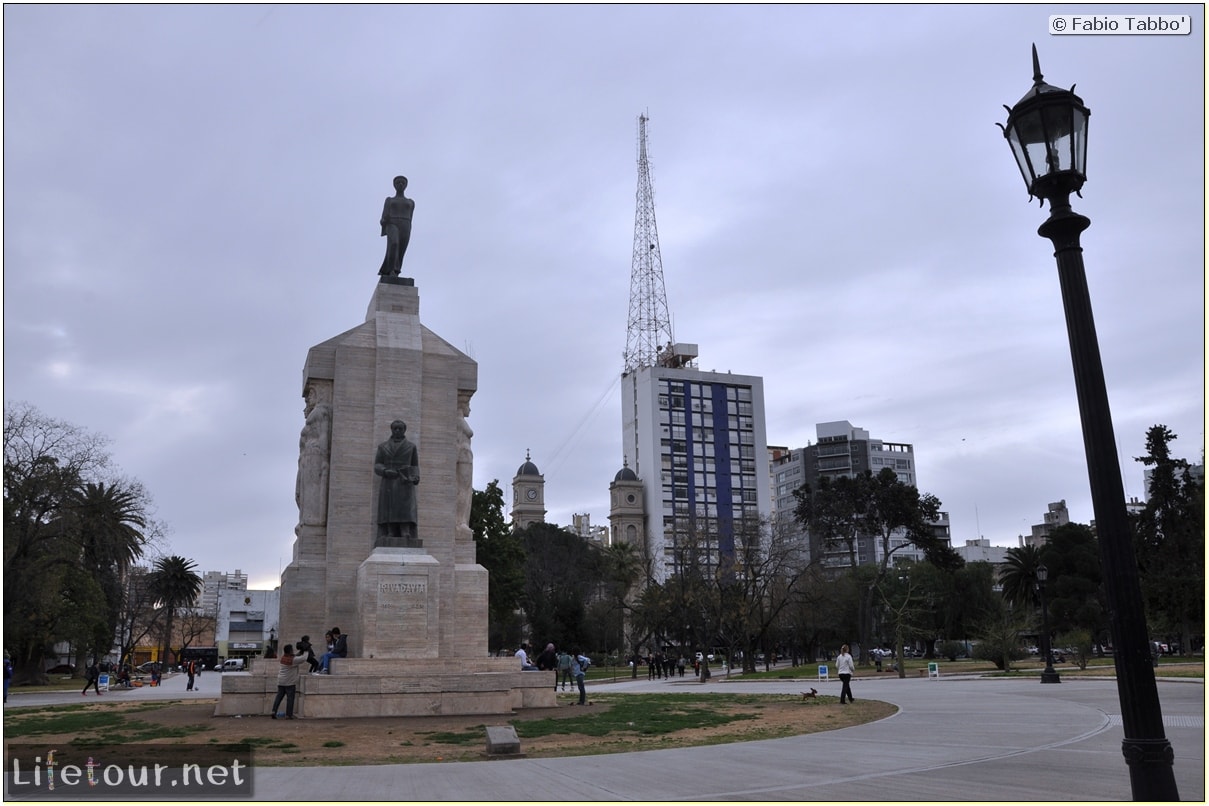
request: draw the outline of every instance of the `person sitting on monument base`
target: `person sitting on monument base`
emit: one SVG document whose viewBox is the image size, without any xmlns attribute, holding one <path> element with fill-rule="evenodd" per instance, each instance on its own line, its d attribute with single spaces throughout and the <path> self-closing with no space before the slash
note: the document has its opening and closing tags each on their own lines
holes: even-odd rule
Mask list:
<svg viewBox="0 0 1209 806">
<path fill-rule="evenodd" d="M 374 473 L 382 478 L 380 487 L 377 514 L 378 531 L 374 547 L 416 547 L 422 545 L 416 534 L 417 512 L 415 486 L 419 484 L 418 453 L 416 446 L 406 438 L 406 422 L 396 419 L 391 425 L 391 438 L 378 445 L 375 458 Z"/>
<path fill-rule="evenodd" d="M 320 662 L 320 671 L 315 674 L 331 674 L 330 667 L 330 661 L 334 658 L 346 658 L 348 653 L 347 637 L 341 634 L 340 628 L 333 626 L 331 633 L 333 640 L 333 646 L 331 650 L 323 655 Z"/>
</svg>

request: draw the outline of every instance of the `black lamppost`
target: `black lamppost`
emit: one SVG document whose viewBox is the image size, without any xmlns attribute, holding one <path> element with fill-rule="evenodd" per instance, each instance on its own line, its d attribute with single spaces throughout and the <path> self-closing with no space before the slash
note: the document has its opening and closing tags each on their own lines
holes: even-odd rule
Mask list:
<svg viewBox="0 0 1209 806">
<path fill-rule="evenodd" d="M 1088 110 L 1074 93 L 1045 84 L 1033 46 L 1034 86 L 1009 112 L 1006 125 L 1002 125 L 1031 197 L 1050 200 L 1051 214 L 1037 232 L 1053 242 L 1065 312 L 1102 566 L 1103 582 L 1114 643 L 1114 661 L 1124 729 L 1123 748 L 1135 800 L 1179 800 L 1173 769 L 1173 749 L 1165 736 L 1156 682 L 1151 664 L 1149 642 L 1109 406 L 1080 244 L 1080 235 L 1090 224 L 1089 219 L 1072 211 L 1069 195 L 1080 190 L 1085 180 Z"/>
<path fill-rule="evenodd" d="M 1053 667 L 1052 662 L 1052 651 L 1047 603 L 1045 595 L 1045 584 L 1048 578 L 1048 570 L 1044 564 L 1039 564 L 1036 570 L 1037 591 L 1039 595 L 1042 612 L 1042 644 L 1041 648 L 1045 658 L 1045 668 L 1041 676 L 1041 684 L 1061 683 L 1059 675 Z"/>
</svg>

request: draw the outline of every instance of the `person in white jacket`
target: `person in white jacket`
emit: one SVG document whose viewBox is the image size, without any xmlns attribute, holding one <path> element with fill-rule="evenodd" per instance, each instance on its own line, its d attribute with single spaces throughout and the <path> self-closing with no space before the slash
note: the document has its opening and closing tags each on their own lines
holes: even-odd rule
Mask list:
<svg viewBox="0 0 1209 806">
<path fill-rule="evenodd" d="M 300 674 L 300 665 L 307 662 L 307 655 L 295 655 L 293 644 L 286 644 L 283 649 L 283 653 L 279 659 L 280 664 L 277 677 L 278 691 L 272 706 L 272 719 L 277 719 L 277 709 L 283 699 L 286 699 L 286 718 L 291 720 L 295 718 L 293 713 L 297 687 Z"/>
<path fill-rule="evenodd" d="M 851 690 L 850 685 L 855 669 L 854 661 L 850 653 L 849 645 L 843 644 L 836 658 L 836 664 L 837 672 L 842 682 L 842 688 L 840 698 L 840 703 L 845 705 L 845 696 L 848 702 L 854 701 Z"/>
</svg>

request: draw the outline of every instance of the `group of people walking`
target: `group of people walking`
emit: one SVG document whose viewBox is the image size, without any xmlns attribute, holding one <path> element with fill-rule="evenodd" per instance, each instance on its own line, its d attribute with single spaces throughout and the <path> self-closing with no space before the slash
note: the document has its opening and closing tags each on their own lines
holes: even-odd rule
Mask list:
<svg viewBox="0 0 1209 806">
<path fill-rule="evenodd" d="M 684 677 L 688 663 L 687 659 L 682 655 L 677 658 L 673 653 L 656 652 L 646 656 L 645 661 L 648 671 L 648 679 L 670 679 L 676 677 L 678 672 L 679 677 Z M 636 656 L 633 663 L 638 664 L 642 659 Z M 695 663 L 694 670 L 698 671 Z"/>
</svg>

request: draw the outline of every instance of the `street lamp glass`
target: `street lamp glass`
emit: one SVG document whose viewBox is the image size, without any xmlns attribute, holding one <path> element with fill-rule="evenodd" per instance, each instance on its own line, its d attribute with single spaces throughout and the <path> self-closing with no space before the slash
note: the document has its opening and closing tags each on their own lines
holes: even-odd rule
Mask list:
<svg viewBox="0 0 1209 806">
<path fill-rule="evenodd" d="M 1044 564 L 1039 564 L 1036 570 L 1036 577 L 1039 582 L 1043 583 L 1047 581 L 1048 575 L 1048 570 Z"/>
<path fill-rule="evenodd" d="M 1043 199 L 1080 190 L 1086 178 L 1086 148 L 1089 111 L 1074 92 L 1049 85 L 1043 81 L 1034 47 L 1034 87 L 1013 107 L 1009 108 L 1008 121 L 1003 128 L 1030 194 Z"/>
</svg>

